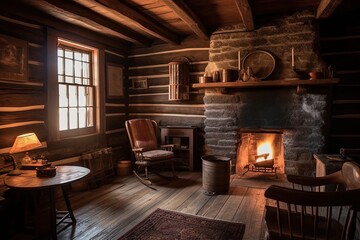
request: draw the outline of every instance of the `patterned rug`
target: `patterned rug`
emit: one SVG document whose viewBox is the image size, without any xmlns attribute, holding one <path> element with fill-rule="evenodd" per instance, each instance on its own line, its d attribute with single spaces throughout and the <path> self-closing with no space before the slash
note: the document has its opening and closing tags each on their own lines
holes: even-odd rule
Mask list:
<svg viewBox="0 0 360 240">
<path fill-rule="evenodd" d="M 225 239 L 230 240 L 232 239 L 241 240 L 243 236 L 245 228 L 245 224 L 221 220 L 211 219 L 199 216 L 192 215 L 171 211 L 169 210 L 157 209 L 145 219 L 121 237 L 118 240 L 133 239 L 145 239 L 143 240 L 156 239 L 160 240 L 167 239 L 195 239 L 204 240 L 217 239 L 221 240 Z"/>
</svg>

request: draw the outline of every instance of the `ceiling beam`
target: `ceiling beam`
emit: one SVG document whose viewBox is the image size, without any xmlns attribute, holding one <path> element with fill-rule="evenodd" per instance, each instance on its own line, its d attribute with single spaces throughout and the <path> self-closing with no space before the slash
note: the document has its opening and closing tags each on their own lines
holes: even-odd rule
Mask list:
<svg viewBox="0 0 360 240">
<path fill-rule="evenodd" d="M 248 0 L 234 0 L 235 2 L 240 15 L 245 29 L 248 31 L 253 31 L 254 29 L 254 23 L 251 8 L 249 4 Z"/>
<path fill-rule="evenodd" d="M 124 26 L 122 26 L 115 22 L 76 3 L 71 1 L 46 0 L 44 1 L 51 5 L 44 7 L 48 7 L 50 12 L 54 11 L 54 6 L 57 7 L 57 10 L 63 11 L 63 16 L 65 18 L 71 14 L 70 18 L 74 20 L 71 21 L 79 21 L 86 25 L 93 28 L 100 27 L 106 28 L 116 32 L 116 36 L 118 37 L 134 43 L 139 43 L 146 46 L 151 46 L 151 40 L 147 38 Z M 41 4 L 42 1 L 32 1 L 36 4 Z"/>
<path fill-rule="evenodd" d="M 317 9 L 316 18 L 326 18 L 330 17 L 335 10 L 340 4 L 343 1 L 341 0 L 322 0 L 319 5 Z"/>
<path fill-rule="evenodd" d="M 125 4 L 125 3 L 121 1 L 105 0 L 97 0 L 95 1 L 110 9 L 116 11 L 117 15 L 125 21 L 131 23 L 136 26 L 143 31 L 162 40 L 166 42 L 178 44 L 180 43 L 180 37 L 174 33 L 162 26 L 157 22 L 151 18 Z M 83 0 L 77 0 L 80 2 L 85 1 Z"/>
<path fill-rule="evenodd" d="M 53 28 L 62 31 L 66 35 L 71 35 L 75 39 L 79 38 L 83 40 L 88 38 L 89 42 L 85 42 L 85 44 L 92 44 L 95 42 L 103 46 L 110 47 L 115 49 L 128 50 L 130 46 L 129 42 L 122 39 L 116 38 L 114 36 L 101 34 L 96 31 L 90 31 L 83 27 L 78 26 L 57 18 L 53 16 L 48 14 L 44 14 L 44 12 L 33 8 L 25 3 L 22 8 L 19 8 L 18 3 L 12 1 L 5 3 L 4 1 L 0 1 L 0 7 L 3 14 L 8 13 L 8 16 L 17 17 L 26 21 L 38 23 L 44 23 L 51 28 Z"/>
<path fill-rule="evenodd" d="M 204 26 L 196 14 L 194 14 L 192 10 L 181 0 L 162 0 L 166 6 L 167 5 L 175 14 L 177 14 L 180 19 L 185 22 L 196 35 L 201 39 L 205 40 L 209 40 L 209 37 L 207 32 Z"/>
</svg>

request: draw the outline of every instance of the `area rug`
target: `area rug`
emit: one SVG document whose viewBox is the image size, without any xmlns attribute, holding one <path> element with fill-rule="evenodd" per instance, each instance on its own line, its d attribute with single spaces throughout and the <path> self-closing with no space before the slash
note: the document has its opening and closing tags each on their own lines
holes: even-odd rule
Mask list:
<svg viewBox="0 0 360 240">
<path fill-rule="evenodd" d="M 198 240 L 222 239 L 230 240 L 232 239 L 241 240 L 244 234 L 245 226 L 243 223 L 239 223 L 207 218 L 199 216 L 186 214 L 169 210 L 157 209 L 141 222 L 121 237 L 118 240 L 133 239 L 162 239 L 200 239 Z"/>
</svg>

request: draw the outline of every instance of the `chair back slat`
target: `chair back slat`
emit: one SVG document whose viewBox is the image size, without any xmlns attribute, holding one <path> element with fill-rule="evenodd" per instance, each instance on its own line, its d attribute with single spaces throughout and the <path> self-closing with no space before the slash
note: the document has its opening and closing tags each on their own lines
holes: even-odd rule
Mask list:
<svg viewBox="0 0 360 240">
<path fill-rule="evenodd" d="M 293 238 L 293 234 L 292 227 L 293 223 L 292 222 L 291 205 L 292 204 L 287 203 L 288 217 L 288 222 L 290 233 L 291 238 Z"/>
<path fill-rule="evenodd" d="M 277 220 L 279 228 L 280 236 L 281 238 L 283 235 L 282 226 L 281 222 L 282 224 L 280 210 L 279 201 L 276 201 L 277 211 Z"/>
<path fill-rule="evenodd" d="M 313 236 L 315 240 L 316 238 L 316 236 L 318 224 L 319 209 L 320 208 L 316 207 L 316 213 L 314 219 L 314 229 Z"/>
<path fill-rule="evenodd" d="M 332 207 L 328 207 L 328 213 L 327 220 L 326 235 L 326 239 L 329 239 L 329 232 L 331 228 L 332 218 Z"/>
<path fill-rule="evenodd" d="M 305 235 L 304 230 L 304 211 L 306 211 L 306 208 L 305 210 L 303 205 L 302 207 L 301 214 L 301 235 L 303 240 L 304 238 L 304 233 Z"/>
</svg>

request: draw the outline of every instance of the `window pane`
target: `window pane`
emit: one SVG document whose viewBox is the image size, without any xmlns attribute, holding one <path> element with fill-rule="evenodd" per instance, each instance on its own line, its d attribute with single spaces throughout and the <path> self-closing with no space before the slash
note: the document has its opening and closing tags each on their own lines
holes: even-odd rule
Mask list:
<svg viewBox="0 0 360 240">
<path fill-rule="evenodd" d="M 66 49 L 65 52 L 65 57 L 67 58 L 71 58 L 72 60 L 73 56 L 73 51 L 69 49 Z"/>
<path fill-rule="evenodd" d="M 88 78 L 83 78 L 83 85 L 90 85 L 90 79 Z"/>
<path fill-rule="evenodd" d="M 67 75 L 72 76 L 73 75 L 74 61 L 70 59 L 65 59 L 65 75 Z"/>
<path fill-rule="evenodd" d="M 65 130 L 69 129 L 68 128 L 68 109 L 66 108 L 60 108 L 59 111 L 59 129 L 60 131 Z"/>
<path fill-rule="evenodd" d="M 80 60 L 81 62 L 81 57 L 82 57 L 80 52 L 75 51 L 74 55 L 74 59 L 76 60 Z"/>
<path fill-rule="evenodd" d="M 86 91 L 85 87 L 81 86 L 80 85 L 78 89 L 79 93 L 78 92 L 79 96 L 79 106 L 86 106 L 86 94 L 85 89 Z"/>
<path fill-rule="evenodd" d="M 58 50 L 58 54 L 57 52 L 58 56 L 59 57 L 63 57 L 64 56 L 64 52 L 63 48 L 59 47 Z"/>
<path fill-rule="evenodd" d="M 93 119 L 94 115 L 94 108 L 92 107 L 88 107 L 87 110 L 87 127 L 93 127 L 94 125 Z"/>
<path fill-rule="evenodd" d="M 58 82 L 64 82 L 64 76 L 62 75 L 58 75 Z"/>
<path fill-rule="evenodd" d="M 86 126 L 86 108 L 79 108 L 79 128 L 85 128 Z"/>
<path fill-rule="evenodd" d="M 67 84 L 68 83 L 74 83 L 74 81 L 73 77 L 68 77 L 68 76 L 65 78 Z"/>
<path fill-rule="evenodd" d="M 94 88 L 92 87 L 88 87 L 86 88 L 87 90 L 87 105 L 90 106 L 94 106 L 93 98 L 94 94 L 94 92 L 93 94 Z"/>
<path fill-rule="evenodd" d="M 75 83 L 78 84 L 82 84 L 82 79 L 78 77 L 75 78 Z"/>
<path fill-rule="evenodd" d="M 90 65 L 87 63 L 83 63 L 83 77 L 85 78 L 89 78 L 90 77 L 89 70 Z"/>
<path fill-rule="evenodd" d="M 83 53 L 83 61 L 85 62 L 89 62 L 90 56 L 89 58 L 89 54 Z"/>
<path fill-rule="evenodd" d="M 69 129 L 74 129 L 78 128 L 78 113 L 77 108 L 70 108 L 69 111 L 70 115 L 69 113 L 70 124 Z"/>
<path fill-rule="evenodd" d="M 68 103 L 67 90 L 67 86 L 62 84 L 60 84 L 59 87 L 59 106 L 62 107 L 68 107 Z"/>
<path fill-rule="evenodd" d="M 81 77 L 82 65 L 80 61 L 75 61 L 75 67 L 74 65 L 75 71 L 75 76 L 77 77 Z"/>
<path fill-rule="evenodd" d="M 63 58 L 59 57 L 58 60 L 58 74 L 63 74 L 63 69 L 64 71 L 63 66 Z"/>
<path fill-rule="evenodd" d="M 69 106 L 72 107 L 76 107 L 78 104 L 77 89 L 77 87 L 75 86 L 69 86 Z"/>
</svg>

